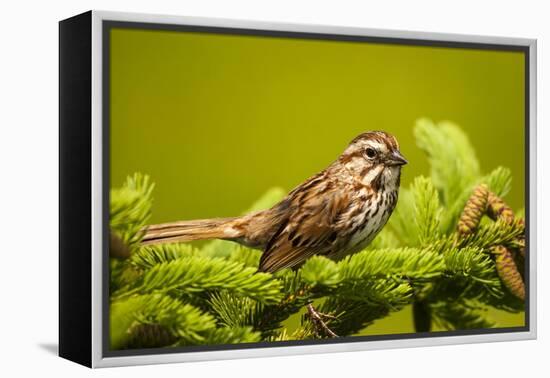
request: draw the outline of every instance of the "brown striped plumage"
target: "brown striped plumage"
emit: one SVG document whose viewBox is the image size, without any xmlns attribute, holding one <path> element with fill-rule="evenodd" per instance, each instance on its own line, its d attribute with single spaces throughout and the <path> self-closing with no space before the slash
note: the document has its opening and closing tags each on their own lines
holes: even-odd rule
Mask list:
<svg viewBox="0 0 550 378">
<path fill-rule="evenodd" d="M 397 203 L 401 166 L 407 163 L 401 154 L 395 137 L 381 131 L 362 133 L 350 143 L 341 156 L 326 169 L 310 178 L 292 191 L 281 201 L 269 209 L 240 217 L 176 222 L 150 226 L 146 228 L 143 245 L 217 238 L 234 241 L 247 246 L 264 250 L 259 271 L 272 272 L 289 267 L 297 267 L 312 255 L 323 255 L 336 260 L 362 249 L 371 242 L 387 221 Z"/>
</svg>

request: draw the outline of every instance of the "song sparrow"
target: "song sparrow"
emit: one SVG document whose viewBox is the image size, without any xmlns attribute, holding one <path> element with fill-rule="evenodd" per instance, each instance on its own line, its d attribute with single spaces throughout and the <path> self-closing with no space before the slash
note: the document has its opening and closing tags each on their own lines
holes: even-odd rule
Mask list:
<svg viewBox="0 0 550 378">
<path fill-rule="evenodd" d="M 327 168 L 309 179 L 290 192 L 284 199 L 269 209 L 238 217 L 184 221 L 147 226 L 141 243 L 145 245 L 172 242 L 182 242 L 215 238 L 234 241 L 246 246 L 263 250 L 259 270 L 263 272 L 274 272 L 284 268 L 300 266 L 306 259 L 314 255 L 322 255 L 336 260 L 361 250 L 369 244 L 386 223 L 397 203 L 401 166 L 407 162 L 400 152 L 396 138 L 384 131 L 374 131 L 361 134 L 352 140 L 341 156 Z"/>
</svg>

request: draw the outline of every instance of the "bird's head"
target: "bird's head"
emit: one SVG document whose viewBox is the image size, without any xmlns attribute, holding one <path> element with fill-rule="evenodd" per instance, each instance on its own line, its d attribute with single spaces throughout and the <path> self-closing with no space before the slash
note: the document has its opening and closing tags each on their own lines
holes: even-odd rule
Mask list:
<svg viewBox="0 0 550 378">
<path fill-rule="evenodd" d="M 399 150 L 399 144 L 394 136 L 383 131 L 371 131 L 360 134 L 352 140 L 338 160 L 360 178 L 365 184 L 383 174 L 383 178 L 387 181 L 398 181 L 401 167 L 408 163 Z"/>
</svg>

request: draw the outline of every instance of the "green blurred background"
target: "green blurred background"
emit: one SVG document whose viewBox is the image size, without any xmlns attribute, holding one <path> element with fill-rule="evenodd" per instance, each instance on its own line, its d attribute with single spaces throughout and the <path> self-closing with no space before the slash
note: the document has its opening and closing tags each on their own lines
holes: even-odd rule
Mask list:
<svg viewBox="0 0 550 378">
<path fill-rule="evenodd" d="M 524 54 L 516 52 L 297 39 L 115 28 L 111 30 L 111 187 L 120 186 L 127 175 L 137 171 L 149 174 L 156 184 L 152 223 L 189 219 L 238 215 L 270 187 L 279 186 L 289 190 L 331 163 L 353 137 L 367 130 L 384 130 L 396 136 L 409 163 L 404 169 L 402 185 L 408 185 L 416 175 L 429 174 L 427 159 L 414 143 L 412 128 L 418 117 L 429 117 L 435 121 L 450 120 L 460 125 L 470 136 L 485 173 L 502 164 L 513 171 L 514 185 L 506 200 L 516 209 L 524 207 Z M 413 332 L 410 308 L 369 326 L 366 334 Z M 502 327 L 523 325 L 524 315 L 495 311 L 491 314 Z"/>
</svg>

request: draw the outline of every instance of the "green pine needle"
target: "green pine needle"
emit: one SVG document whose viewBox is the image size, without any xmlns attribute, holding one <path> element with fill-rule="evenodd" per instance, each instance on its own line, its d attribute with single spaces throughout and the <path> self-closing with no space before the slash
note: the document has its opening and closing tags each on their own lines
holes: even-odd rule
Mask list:
<svg viewBox="0 0 550 378">
<path fill-rule="evenodd" d="M 438 193 L 430 180 L 421 176 L 415 179 L 412 186 L 412 190 L 414 198 L 414 212 L 418 238 L 420 246 L 426 246 L 437 240 L 439 236 L 440 216 L 442 210 L 440 206 Z"/>
<path fill-rule="evenodd" d="M 110 308 L 110 334 L 111 348 L 116 349 L 124 348 L 131 339 L 131 328 L 139 324 L 156 324 L 165 327 L 173 335 L 193 343 L 202 341 L 204 337 L 203 332 L 215 327 L 214 319 L 211 315 L 203 313 L 197 308 L 165 295 L 157 293 L 145 295 L 137 295 L 112 301 Z"/>
<path fill-rule="evenodd" d="M 271 275 L 266 273 L 257 273 L 255 268 L 246 267 L 241 263 L 234 262 L 221 259 L 198 256 L 190 256 L 156 264 L 145 272 L 127 292 L 115 293 L 114 296 L 125 296 L 135 293 L 168 292 L 175 290 L 190 294 L 211 290 L 229 290 L 267 303 L 279 300 L 282 296 L 279 282 L 273 279 Z"/>
<path fill-rule="evenodd" d="M 334 287 L 340 283 L 341 279 L 338 267 L 336 263 L 322 256 L 313 256 L 312 258 L 308 259 L 301 269 L 301 277 L 303 281 L 312 286 Z"/>
<path fill-rule="evenodd" d="M 154 185 L 150 180 L 149 176 L 136 173 L 127 179 L 121 188 L 111 190 L 110 195 L 110 223 L 111 231 L 116 233 L 131 248 L 135 247 L 141 240 L 141 234 L 140 229 L 145 226 L 151 216 L 152 200 L 152 196 Z"/>
<path fill-rule="evenodd" d="M 344 280 L 361 280 L 376 277 L 381 278 L 393 275 L 415 279 L 429 279 L 441 275 L 444 269 L 444 263 L 442 257 L 438 254 L 432 251 L 415 248 L 399 248 L 393 249 L 367 250 L 348 257 L 338 264 L 340 268 L 340 273 Z"/>
<path fill-rule="evenodd" d="M 201 255 L 201 251 L 189 244 L 182 244 L 184 243 L 177 244 L 171 243 L 173 244 L 163 244 L 140 247 L 129 259 L 130 264 L 139 269 L 144 270 L 148 270 L 161 263 L 169 262 L 175 260 L 188 257 Z"/>
</svg>

